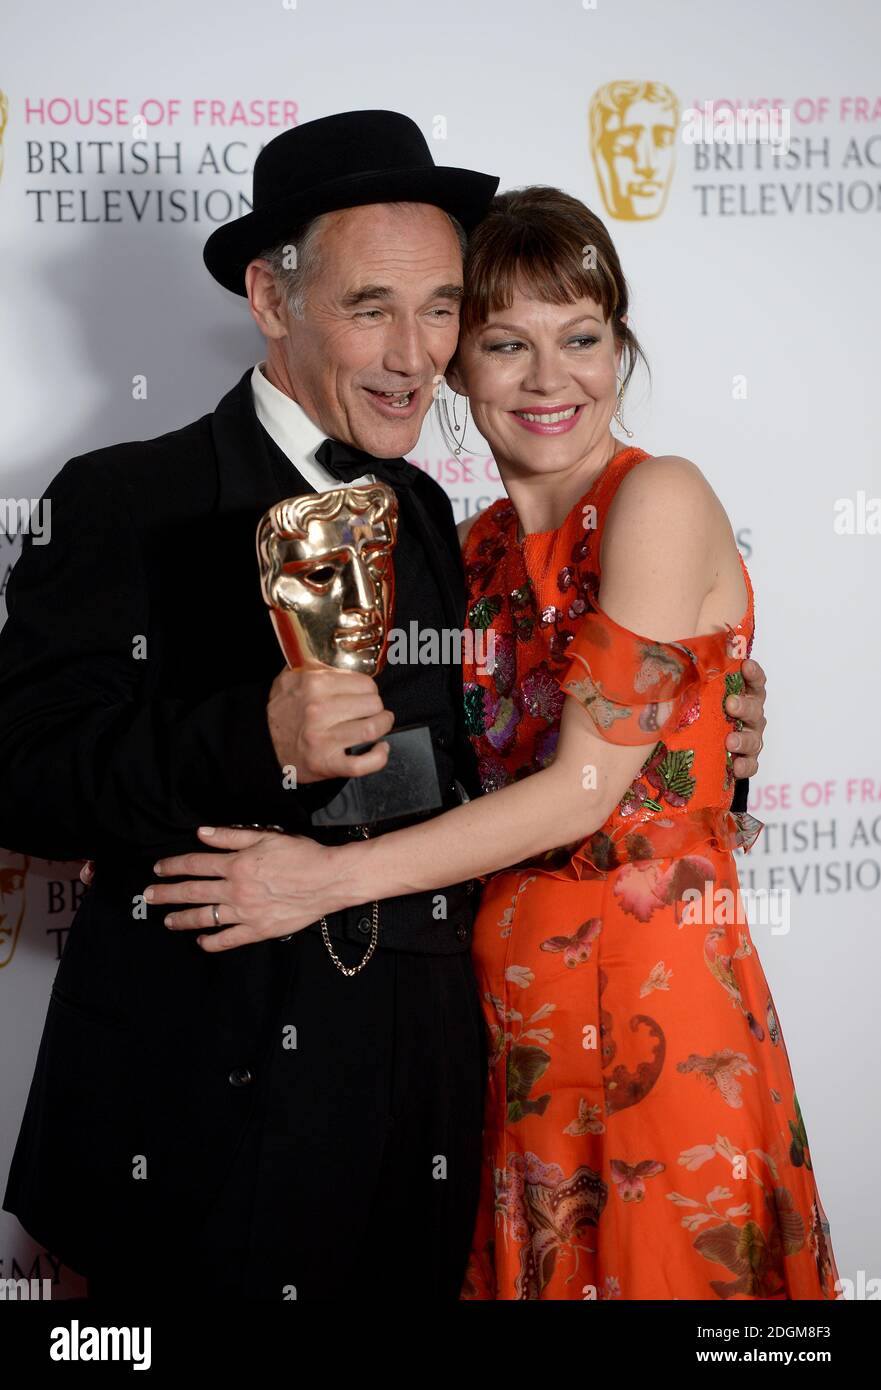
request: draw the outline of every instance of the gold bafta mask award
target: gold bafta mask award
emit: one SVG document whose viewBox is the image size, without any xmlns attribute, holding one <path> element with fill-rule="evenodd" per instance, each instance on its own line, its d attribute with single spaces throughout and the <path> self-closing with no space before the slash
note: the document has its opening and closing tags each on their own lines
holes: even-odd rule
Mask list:
<svg viewBox="0 0 881 1390">
<path fill-rule="evenodd" d="M 383 669 L 394 608 L 395 577 L 393 555 L 397 532 L 397 500 L 392 489 L 380 482 L 305 494 L 278 502 L 265 513 L 257 529 L 257 547 L 262 590 L 285 660 L 290 668 L 329 667 L 375 676 Z M 349 778 L 332 802 L 312 815 L 313 825 L 368 825 L 440 806 L 441 799 L 429 728 L 422 726 L 394 730 L 384 738 L 391 748 L 386 768 L 361 778 Z M 360 745 L 349 752 L 363 752 L 371 745 Z"/>
</svg>

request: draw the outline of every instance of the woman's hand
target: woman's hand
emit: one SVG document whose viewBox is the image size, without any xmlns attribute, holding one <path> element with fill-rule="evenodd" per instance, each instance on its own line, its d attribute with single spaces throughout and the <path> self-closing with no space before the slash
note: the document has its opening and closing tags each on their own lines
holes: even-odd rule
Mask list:
<svg viewBox="0 0 881 1390">
<path fill-rule="evenodd" d="M 334 866 L 339 851 L 306 838 L 250 829 L 199 827 L 198 834 L 205 843 L 225 853 L 190 853 L 159 860 L 153 870 L 161 876 L 192 876 L 184 882 L 150 884 L 144 894 L 149 904 L 199 904 L 169 913 L 164 920 L 171 930 L 208 930 L 220 925 L 226 929 L 197 939 L 204 951 L 214 953 L 263 940 L 291 935 L 345 904 L 334 900 Z"/>
</svg>

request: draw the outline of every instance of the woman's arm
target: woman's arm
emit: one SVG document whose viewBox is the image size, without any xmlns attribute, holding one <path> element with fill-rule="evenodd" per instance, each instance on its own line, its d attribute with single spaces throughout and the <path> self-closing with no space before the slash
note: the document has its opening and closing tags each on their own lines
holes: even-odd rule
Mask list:
<svg viewBox="0 0 881 1390">
<path fill-rule="evenodd" d="M 616 746 L 599 736 L 587 711 L 576 700 L 566 700 L 555 759 L 547 769 L 417 826 L 340 848 L 328 865 L 339 908 L 387 897 L 447 886 L 504 868 L 542 852 L 585 839 L 605 822 L 639 771 L 657 739 L 651 735 L 643 745 Z M 611 506 L 603 537 L 599 607 L 620 625 L 664 643 L 695 634 L 700 610 L 715 580 L 715 557 L 727 531 L 731 546 L 735 545 L 723 510 L 699 470 L 682 458 L 658 458 L 645 461 L 623 481 Z M 732 626 L 741 618 L 746 599 L 744 589 L 743 604 L 729 615 Z"/>
</svg>

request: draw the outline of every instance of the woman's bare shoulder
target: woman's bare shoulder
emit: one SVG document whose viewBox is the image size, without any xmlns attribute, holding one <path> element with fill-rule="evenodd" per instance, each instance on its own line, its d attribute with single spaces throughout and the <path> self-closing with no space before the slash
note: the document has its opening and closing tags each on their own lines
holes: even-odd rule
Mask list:
<svg viewBox="0 0 881 1390">
<path fill-rule="evenodd" d="M 612 534 L 620 526 L 654 528 L 671 524 L 706 527 L 714 522 L 727 522 L 726 512 L 698 464 L 683 456 L 669 454 L 647 457 L 630 469 L 618 485 L 609 511 L 609 521 Z"/>
<path fill-rule="evenodd" d="M 639 461 L 638 465 L 629 469 L 618 489 L 618 495 L 637 495 L 643 491 L 657 492 L 672 490 L 680 497 L 691 495 L 710 497 L 714 496 L 709 483 L 701 469 L 692 459 L 679 455 L 668 454 L 649 456 Z"/>
</svg>

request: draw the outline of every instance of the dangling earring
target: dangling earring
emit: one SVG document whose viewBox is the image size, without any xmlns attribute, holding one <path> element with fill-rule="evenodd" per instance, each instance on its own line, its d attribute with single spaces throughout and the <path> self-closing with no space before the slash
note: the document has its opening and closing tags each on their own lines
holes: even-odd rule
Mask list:
<svg viewBox="0 0 881 1390">
<path fill-rule="evenodd" d="M 627 428 L 623 421 L 620 413 L 623 401 L 623 385 L 619 383 L 619 388 L 615 412 L 612 417 L 629 439 L 633 437 L 634 432 Z"/>
<path fill-rule="evenodd" d="M 452 418 L 446 390 L 442 388 L 438 391 L 437 400 L 439 422 L 444 441 L 453 451 L 456 457 L 460 456 L 463 450 L 465 432 L 467 427 L 468 407 L 468 398 L 463 396 L 465 417 L 461 429 L 461 440 L 456 436 L 459 426 L 456 403 L 458 398 L 458 393 L 452 392 L 453 399 Z M 445 377 L 442 384 L 446 387 Z"/>
</svg>

